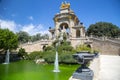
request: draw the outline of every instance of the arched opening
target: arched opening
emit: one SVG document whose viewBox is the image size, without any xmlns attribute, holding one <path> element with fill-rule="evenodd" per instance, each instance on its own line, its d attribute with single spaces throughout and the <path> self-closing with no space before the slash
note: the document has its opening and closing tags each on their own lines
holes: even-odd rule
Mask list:
<svg viewBox="0 0 120 80">
<path fill-rule="evenodd" d="M 67 23 L 62 23 L 59 28 L 60 28 L 60 30 L 67 33 L 68 31 L 69 33 L 69 27 Z"/>
<path fill-rule="evenodd" d="M 52 33 L 52 39 L 56 38 L 55 37 L 55 33 L 53 31 Z"/>
<path fill-rule="evenodd" d="M 80 30 L 76 30 L 76 37 L 79 38 L 80 36 Z"/>
<path fill-rule="evenodd" d="M 64 23 L 60 24 L 59 28 L 59 32 L 65 33 L 67 36 L 68 38 L 70 35 L 70 29 L 67 23 Z"/>
<path fill-rule="evenodd" d="M 42 49 L 45 50 L 46 46 L 45 44 Z"/>
<path fill-rule="evenodd" d="M 91 48 L 91 45 L 88 44 L 87 47 Z"/>
</svg>

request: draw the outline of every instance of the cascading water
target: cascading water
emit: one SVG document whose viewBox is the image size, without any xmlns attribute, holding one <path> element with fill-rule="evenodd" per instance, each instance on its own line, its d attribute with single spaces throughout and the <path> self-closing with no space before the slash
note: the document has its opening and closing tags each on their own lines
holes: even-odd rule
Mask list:
<svg viewBox="0 0 120 80">
<path fill-rule="evenodd" d="M 5 63 L 3 64 L 9 64 L 9 55 L 10 53 L 8 48 L 5 58 Z"/>
<path fill-rule="evenodd" d="M 58 54 L 57 50 L 58 52 L 57 48 L 58 50 L 58 45 L 60 45 L 60 44 L 63 39 L 63 33 L 61 33 L 61 29 L 59 29 L 60 33 L 60 36 L 57 43 L 56 44 L 56 53 L 55 57 L 54 68 L 53 72 L 60 72 L 59 67 Z"/>
<path fill-rule="evenodd" d="M 55 60 L 54 64 L 54 68 L 53 72 L 60 72 L 59 68 L 58 57 L 58 52 L 56 50 Z"/>
</svg>

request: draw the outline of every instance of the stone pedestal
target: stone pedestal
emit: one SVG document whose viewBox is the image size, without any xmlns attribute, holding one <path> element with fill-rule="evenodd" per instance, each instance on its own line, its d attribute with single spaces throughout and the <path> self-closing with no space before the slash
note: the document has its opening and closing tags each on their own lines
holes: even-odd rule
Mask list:
<svg viewBox="0 0 120 80">
<path fill-rule="evenodd" d="M 74 76 L 72 76 L 68 79 L 71 80 L 82 80 L 80 79 L 76 79 L 72 77 Z"/>
<path fill-rule="evenodd" d="M 82 80 L 93 80 L 93 75 L 94 75 L 92 70 L 91 70 L 88 68 L 85 69 L 79 68 L 73 73 L 72 77 L 73 79 Z"/>
</svg>

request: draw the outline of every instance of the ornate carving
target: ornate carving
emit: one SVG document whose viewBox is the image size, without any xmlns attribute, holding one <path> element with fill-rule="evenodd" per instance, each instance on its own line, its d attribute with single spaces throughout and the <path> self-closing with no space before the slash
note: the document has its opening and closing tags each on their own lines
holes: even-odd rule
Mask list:
<svg viewBox="0 0 120 80">
<path fill-rule="evenodd" d="M 70 3 L 62 3 L 61 5 L 61 9 L 71 8 L 70 7 Z"/>
<path fill-rule="evenodd" d="M 72 19 L 72 16 L 68 16 L 69 19 Z"/>
<path fill-rule="evenodd" d="M 58 18 L 55 18 L 55 22 L 59 21 L 58 20 Z"/>
</svg>

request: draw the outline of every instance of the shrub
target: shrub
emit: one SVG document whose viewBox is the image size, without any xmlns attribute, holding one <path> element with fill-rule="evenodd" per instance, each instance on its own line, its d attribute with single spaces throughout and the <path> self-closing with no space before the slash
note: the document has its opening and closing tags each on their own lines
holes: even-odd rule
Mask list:
<svg viewBox="0 0 120 80">
<path fill-rule="evenodd" d="M 69 54 L 68 52 L 66 53 L 61 53 L 59 56 L 59 62 L 62 63 L 71 63 L 69 64 L 73 63 L 77 63 L 76 62 L 75 58 L 74 60 L 72 55 L 69 51 Z"/>
<path fill-rule="evenodd" d="M 30 60 L 33 60 L 38 59 L 43 57 L 43 53 L 39 51 L 35 51 L 33 52 L 28 55 Z"/>
<path fill-rule="evenodd" d="M 55 51 L 46 51 L 44 52 L 43 53 L 43 58 L 44 58 L 46 62 L 51 63 L 53 63 L 55 59 Z"/>
<path fill-rule="evenodd" d="M 20 48 L 18 52 L 18 56 L 22 58 L 23 59 L 27 59 L 28 58 L 27 53 L 24 48 Z"/>
<path fill-rule="evenodd" d="M 58 49 L 60 51 L 64 51 L 64 52 L 68 51 L 72 51 L 73 49 L 73 47 L 72 46 L 64 45 L 66 46 L 62 45 L 64 46 L 59 46 Z"/>
<path fill-rule="evenodd" d="M 54 47 L 52 46 L 48 46 L 46 47 L 45 47 L 44 51 L 47 51 L 54 50 Z"/>
<path fill-rule="evenodd" d="M 91 52 L 92 51 L 91 48 L 86 45 L 79 45 L 76 49 L 77 52 L 83 51 L 87 51 Z"/>
<path fill-rule="evenodd" d="M 70 50 L 70 51 L 63 51 L 63 50 L 59 50 L 63 48 L 60 48 L 60 46 L 59 46 L 58 50 L 59 52 L 58 52 L 59 61 L 60 63 L 76 63 L 75 59 L 73 59 L 72 54 L 74 54 L 75 53 L 75 50 Z M 53 63 L 55 61 L 55 54 L 56 54 L 56 51 L 54 50 L 45 51 L 43 52 L 43 57 L 47 63 L 48 62 L 48 63 Z M 61 46 L 61 47 L 63 47 Z"/>
</svg>

